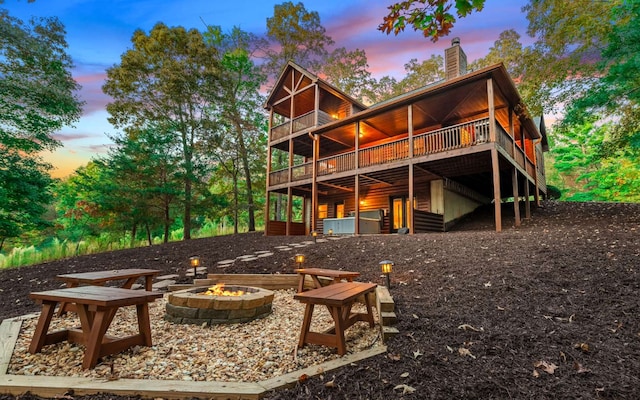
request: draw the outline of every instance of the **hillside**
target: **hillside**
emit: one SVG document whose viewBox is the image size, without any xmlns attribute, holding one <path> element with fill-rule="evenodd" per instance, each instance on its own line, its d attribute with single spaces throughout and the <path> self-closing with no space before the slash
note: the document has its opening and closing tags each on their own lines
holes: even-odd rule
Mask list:
<svg viewBox="0 0 640 400">
<path fill-rule="evenodd" d="M 292 388 L 269 394 L 268 399 L 386 399 L 403 397 L 400 384 L 416 390 L 403 396 L 410 399 L 437 398 L 597 398 L 640 399 L 640 273 L 640 204 L 566 203 L 549 201 L 518 229 L 511 227 L 510 209 L 505 207 L 504 232 L 495 234 L 490 210 L 482 210 L 461 223 L 454 232 L 412 235 L 376 235 L 355 237 L 308 246 L 299 251 L 306 255 L 308 266 L 361 271 L 361 279 L 383 284 L 377 263 L 387 258 L 395 262 L 391 292 L 396 302 L 400 335 L 390 340 L 388 353 L 327 374 L 323 380 L 314 377 Z M 0 319 L 16 316 L 39 310 L 28 297 L 29 291 L 59 287 L 55 274 L 119 268 L 151 268 L 184 275 L 190 256 L 199 255 L 210 272 L 286 273 L 294 269 L 293 252 L 277 251 L 270 257 L 218 268 L 216 262 L 285 244 L 306 241 L 307 237 L 266 237 L 259 233 L 230 236 L 195 240 L 74 258 L 28 267 L 0 271 L 0 289 L 3 299 L 0 309 Z M 324 386 L 333 379 L 332 387 Z"/>
</svg>

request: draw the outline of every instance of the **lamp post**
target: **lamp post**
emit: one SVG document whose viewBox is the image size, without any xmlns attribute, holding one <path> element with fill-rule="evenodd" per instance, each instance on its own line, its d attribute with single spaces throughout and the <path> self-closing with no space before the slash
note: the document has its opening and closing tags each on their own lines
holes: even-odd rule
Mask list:
<svg viewBox="0 0 640 400">
<path fill-rule="evenodd" d="M 198 266 L 200 265 L 200 260 L 198 256 L 192 256 L 194 257 L 190 257 L 190 264 L 193 269 L 194 275 L 194 279 L 195 281 Z"/>
<path fill-rule="evenodd" d="M 314 244 L 317 243 L 317 235 L 318 235 L 317 231 L 313 230 L 311 233 L 311 234 L 313 238 Z"/>
<path fill-rule="evenodd" d="M 298 265 L 298 268 L 302 269 L 303 263 L 304 265 L 305 257 L 303 254 L 296 254 L 295 257 L 295 261 Z"/>
<path fill-rule="evenodd" d="M 393 262 L 388 260 L 384 260 L 379 263 L 382 273 L 386 276 L 387 286 L 389 289 L 391 288 L 390 275 L 392 271 L 394 263 Z"/>
</svg>

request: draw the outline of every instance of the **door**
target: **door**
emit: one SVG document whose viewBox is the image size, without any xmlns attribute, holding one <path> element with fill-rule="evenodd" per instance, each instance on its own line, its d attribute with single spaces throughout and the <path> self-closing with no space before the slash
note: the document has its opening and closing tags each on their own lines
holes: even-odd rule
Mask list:
<svg viewBox="0 0 640 400">
<path fill-rule="evenodd" d="M 394 196 L 390 198 L 391 207 L 390 208 L 391 212 L 390 219 L 391 224 L 390 229 L 392 233 L 398 231 L 398 229 L 405 227 L 409 228 L 408 214 L 409 216 L 409 208 L 410 204 L 408 200 L 408 196 Z"/>
</svg>

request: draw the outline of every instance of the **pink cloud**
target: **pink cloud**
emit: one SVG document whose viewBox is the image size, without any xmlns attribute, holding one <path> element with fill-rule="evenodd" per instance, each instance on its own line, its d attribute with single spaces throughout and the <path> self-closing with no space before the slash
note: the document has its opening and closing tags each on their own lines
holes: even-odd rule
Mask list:
<svg viewBox="0 0 640 400">
<path fill-rule="evenodd" d="M 96 134 L 84 133 L 56 133 L 52 135 L 54 139 L 58 140 L 64 143 L 79 140 L 88 139 L 92 139 L 96 138 Z"/>
</svg>

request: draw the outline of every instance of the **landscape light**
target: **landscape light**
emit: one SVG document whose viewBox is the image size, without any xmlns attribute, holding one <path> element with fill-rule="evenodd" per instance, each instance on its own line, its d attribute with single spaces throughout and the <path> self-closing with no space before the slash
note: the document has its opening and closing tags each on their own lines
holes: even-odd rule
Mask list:
<svg viewBox="0 0 640 400">
<path fill-rule="evenodd" d="M 311 232 L 312 238 L 313 236 L 314 243 L 317 243 L 317 230 L 316 232 L 315 230 Z"/>
<path fill-rule="evenodd" d="M 379 263 L 382 272 L 386 277 L 387 282 L 387 286 L 390 290 L 391 286 L 390 279 L 390 275 L 392 271 L 394 263 L 393 262 L 388 260 L 384 260 Z"/>
<path fill-rule="evenodd" d="M 194 281 L 196 277 L 197 268 L 198 268 L 200 264 L 200 260 L 198 256 L 192 256 L 194 257 L 190 257 L 190 264 L 193 269 L 194 275 Z"/>
<path fill-rule="evenodd" d="M 329 229 L 328 231 L 328 235 L 331 236 L 333 235 L 333 229 Z"/>
<path fill-rule="evenodd" d="M 298 265 L 299 268 L 302 268 L 302 264 L 303 265 L 305 260 L 305 256 L 302 254 L 296 254 L 295 257 L 295 261 Z"/>
</svg>

